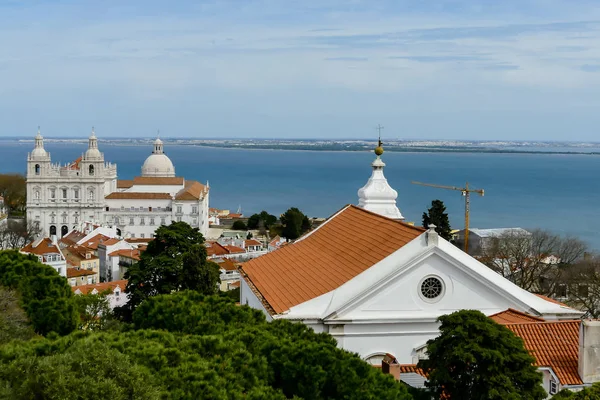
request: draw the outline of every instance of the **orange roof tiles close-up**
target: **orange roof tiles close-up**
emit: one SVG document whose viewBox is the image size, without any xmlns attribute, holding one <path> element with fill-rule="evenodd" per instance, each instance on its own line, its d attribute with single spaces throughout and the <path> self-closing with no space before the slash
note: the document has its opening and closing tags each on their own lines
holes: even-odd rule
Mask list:
<svg viewBox="0 0 600 400">
<path fill-rule="evenodd" d="M 141 252 L 137 249 L 120 249 L 109 253 L 109 256 L 113 257 L 117 256 L 120 257 L 133 259 L 139 261 L 140 259 Z"/>
<path fill-rule="evenodd" d="M 44 238 L 38 242 L 36 241 L 30 243 L 21 249 L 22 252 L 34 254 L 38 255 L 53 254 L 57 253 L 60 254 L 59 248 L 53 243 L 51 239 L 47 238 Z"/>
<path fill-rule="evenodd" d="M 243 248 L 231 245 L 224 245 L 226 246 L 222 246 L 228 251 L 229 254 L 235 254 L 244 253 L 246 252 Z"/>
<path fill-rule="evenodd" d="M 232 260 L 227 258 L 223 258 L 216 262 L 218 266 L 226 271 L 236 271 L 238 266 L 238 264 L 233 261 Z"/>
<path fill-rule="evenodd" d="M 142 192 L 113 192 L 105 197 L 105 199 L 126 199 L 139 200 L 152 199 L 157 200 L 155 199 L 169 200 L 173 197 L 168 193 L 164 193 Z"/>
<path fill-rule="evenodd" d="M 535 316 L 510 308 L 509 309 L 489 316 L 491 319 L 500 324 L 516 323 L 537 322 L 544 321 L 544 319 L 540 317 Z"/>
<path fill-rule="evenodd" d="M 118 286 L 124 294 L 128 281 L 126 280 L 120 280 L 116 281 L 106 282 L 86 285 L 74 286 L 72 288 L 73 293 L 78 291 L 83 294 L 87 294 L 91 293 L 95 289 L 99 293 L 109 290 L 113 291 Z"/>
<path fill-rule="evenodd" d="M 67 268 L 67 278 L 79 277 L 84 276 L 94 275 L 96 274 L 94 271 L 90 270 L 74 268 Z"/>
<path fill-rule="evenodd" d="M 133 181 L 133 185 L 184 185 L 184 177 L 141 177 L 137 176 L 139 177 L 134 177 Z"/>
<path fill-rule="evenodd" d="M 551 367 L 562 385 L 579 385 L 583 384 L 578 372 L 579 330 L 581 321 L 577 320 L 571 321 L 554 321 L 508 324 L 504 325 L 518 336 L 523 339 L 525 348 L 529 351 L 536 360 L 536 366 L 541 367 Z"/>
<path fill-rule="evenodd" d="M 262 243 L 259 241 L 255 239 L 247 239 L 249 240 L 245 240 L 245 246 L 262 246 Z"/>
<path fill-rule="evenodd" d="M 206 188 L 205 186 L 200 183 L 196 181 L 185 181 L 185 187 L 178 192 L 175 196 L 176 200 L 199 200 L 202 196 Z"/>
<path fill-rule="evenodd" d="M 315 230 L 307 234 L 294 243 L 262 256 L 244 263 L 241 270 L 246 279 L 256 290 L 259 298 L 270 312 L 281 313 L 292 307 L 334 290 L 385 258 L 422 234 L 426 230 L 402 222 L 390 219 L 350 204 L 333 216 Z"/>
<path fill-rule="evenodd" d="M 133 180 L 117 180 L 117 188 L 129 188 L 133 186 Z"/>
</svg>

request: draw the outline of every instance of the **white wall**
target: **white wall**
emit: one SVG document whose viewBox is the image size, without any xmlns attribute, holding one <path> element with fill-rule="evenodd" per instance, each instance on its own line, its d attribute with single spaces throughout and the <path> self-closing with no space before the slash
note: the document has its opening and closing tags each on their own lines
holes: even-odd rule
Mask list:
<svg viewBox="0 0 600 400">
<path fill-rule="evenodd" d="M 271 321 L 272 318 L 259 300 L 252 291 L 245 280 L 242 277 L 240 288 L 240 304 L 243 305 L 248 305 L 248 306 L 261 311 L 265 314 L 267 321 Z"/>
</svg>

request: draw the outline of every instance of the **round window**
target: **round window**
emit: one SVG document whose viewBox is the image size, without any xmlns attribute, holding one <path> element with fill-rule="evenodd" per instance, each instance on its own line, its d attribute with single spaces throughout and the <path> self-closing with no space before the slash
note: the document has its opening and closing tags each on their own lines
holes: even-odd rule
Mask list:
<svg viewBox="0 0 600 400">
<path fill-rule="evenodd" d="M 427 277 L 422 281 L 421 286 L 421 293 L 424 298 L 428 300 L 433 300 L 441 296 L 444 290 L 444 286 L 442 281 L 436 277 Z"/>
</svg>

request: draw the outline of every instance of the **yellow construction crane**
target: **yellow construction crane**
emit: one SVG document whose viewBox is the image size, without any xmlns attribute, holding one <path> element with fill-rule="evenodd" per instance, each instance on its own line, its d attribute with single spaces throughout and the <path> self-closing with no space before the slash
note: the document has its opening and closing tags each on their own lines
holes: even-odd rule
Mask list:
<svg viewBox="0 0 600 400">
<path fill-rule="evenodd" d="M 463 189 L 458 187 L 441 185 L 424 183 L 420 182 L 413 181 L 410 183 L 426 186 L 444 189 L 460 191 L 465 198 L 465 223 L 464 246 L 464 250 L 467 254 L 468 252 L 469 226 L 470 202 L 470 192 L 477 193 L 482 196 L 484 195 L 484 189 L 473 189 L 469 188 L 468 181 Z"/>
</svg>

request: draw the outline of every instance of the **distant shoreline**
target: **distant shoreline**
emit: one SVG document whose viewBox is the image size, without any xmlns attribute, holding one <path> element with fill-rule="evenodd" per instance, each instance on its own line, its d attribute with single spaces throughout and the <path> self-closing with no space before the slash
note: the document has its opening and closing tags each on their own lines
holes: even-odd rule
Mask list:
<svg viewBox="0 0 600 400">
<path fill-rule="evenodd" d="M 201 142 L 181 143 L 182 139 L 171 140 L 164 139 L 165 144 L 172 146 L 192 146 L 218 149 L 241 150 L 301 151 L 322 152 L 371 152 L 373 144 L 369 143 L 351 144 L 335 141 L 321 143 L 312 145 L 296 144 L 259 143 L 247 144 L 238 141 L 229 144 L 227 139 L 222 143 L 205 143 Z M 463 153 L 484 154 L 519 154 L 530 155 L 534 154 L 547 155 L 581 155 L 596 156 L 600 155 L 600 151 L 570 151 L 528 150 L 525 145 L 523 150 L 511 148 L 495 148 L 453 145 L 409 146 L 401 146 L 396 142 L 384 145 L 386 153 L 444 153 L 459 154 Z M 152 139 L 140 139 L 138 143 L 115 139 L 113 140 L 99 140 L 100 144 L 114 146 L 147 146 L 152 143 Z M 87 139 L 58 139 L 48 138 L 45 142 L 55 144 L 74 144 L 83 145 L 87 144 Z M 33 143 L 33 140 L 25 139 L 13 140 L 6 140 L 19 145 L 27 145 Z"/>
</svg>

